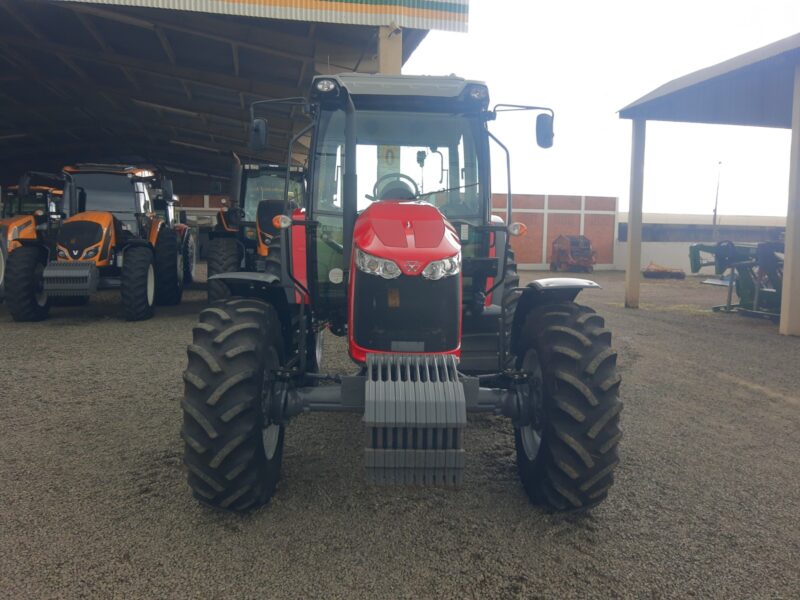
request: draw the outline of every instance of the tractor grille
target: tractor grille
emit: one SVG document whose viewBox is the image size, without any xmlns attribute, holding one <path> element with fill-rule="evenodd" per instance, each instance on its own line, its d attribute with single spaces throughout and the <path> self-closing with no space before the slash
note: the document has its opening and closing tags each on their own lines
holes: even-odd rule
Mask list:
<svg viewBox="0 0 800 600">
<path fill-rule="evenodd" d="M 98 289 L 99 274 L 95 264 L 90 261 L 65 261 L 63 262 L 50 262 L 44 270 L 44 290 L 51 296 L 67 297 L 72 296 L 80 297 L 89 296 Z"/>
<path fill-rule="evenodd" d="M 432 281 L 419 276 L 401 276 L 391 281 L 355 270 L 355 281 L 353 333 L 355 343 L 368 350 L 390 352 L 444 352 L 456 349 L 459 344 L 459 324 L 461 312 L 460 295 L 460 277 L 450 277 Z"/>
<path fill-rule="evenodd" d="M 368 481 L 372 483 L 437 485 L 452 486 L 461 484 L 465 459 L 463 444 L 463 431 L 466 425 L 466 404 L 463 386 L 458 377 L 455 357 L 451 355 L 368 354 L 364 420 L 366 427 L 365 465 Z"/>
<path fill-rule="evenodd" d="M 88 221 L 76 221 L 74 222 L 67 222 L 62 225 L 58 231 L 57 240 L 58 244 L 67 250 L 69 258 L 73 260 L 79 260 L 85 249 L 100 242 L 102 238 L 103 229 L 99 224 Z"/>
</svg>

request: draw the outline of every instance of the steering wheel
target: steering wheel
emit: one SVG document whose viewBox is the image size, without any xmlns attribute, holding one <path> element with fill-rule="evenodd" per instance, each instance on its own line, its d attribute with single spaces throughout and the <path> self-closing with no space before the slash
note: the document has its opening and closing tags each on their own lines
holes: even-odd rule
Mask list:
<svg viewBox="0 0 800 600">
<path fill-rule="evenodd" d="M 415 180 L 409 176 L 399 172 L 392 172 L 384 175 L 377 180 L 373 188 L 372 200 L 378 199 L 380 187 L 383 182 L 387 180 L 394 179 L 400 181 L 405 180 L 410 183 L 413 188 L 414 197 L 419 196 L 420 192 Z"/>
</svg>

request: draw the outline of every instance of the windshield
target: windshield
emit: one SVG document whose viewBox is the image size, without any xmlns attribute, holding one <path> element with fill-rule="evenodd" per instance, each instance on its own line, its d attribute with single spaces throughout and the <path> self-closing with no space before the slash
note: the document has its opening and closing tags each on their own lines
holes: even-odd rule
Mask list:
<svg viewBox="0 0 800 600">
<path fill-rule="evenodd" d="M 243 182 L 243 203 L 242 207 L 245 213 L 244 221 L 255 222 L 259 202 L 266 200 L 276 200 L 283 201 L 285 184 L 285 169 L 260 170 L 256 168 L 245 168 Z M 302 183 L 292 178 L 289 184 L 289 200 L 302 206 Z"/>
<path fill-rule="evenodd" d="M 134 185 L 134 181 L 125 175 L 113 174 L 84 174 L 78 173 L 73 176 L 74 183 L 78 194 L 78 211 L 104 211 L 117 213 L 130 214 L 138 212 Z M 142 192 L 138 188 L 137 193 Z"/>
<path fill-rule="evenodd" d="M 476 117 L 452 114 L 393 111 L 360 111 L 356 112 L 358 207 L 360 211 L 377 199 L 395 200 L 419 198 L 436 206 L 448 217 L 481 216 L 484 212 L 477 145 L 482 124 Z M 342 210 L 342 172 L 344 145 L 345 113 L 340 110 L 324 112 L 321 116 L 320 130 L 321 136 L 315 154 L 315 209 L 320 212 L 338 212 Z"/>
<path fill-rule="evenodd" d="M 22 215 L 29 215 L 38 210 L 47 210 L 47 193 L 43 192 L 33 192 L 29 195 L 21 198 L 17 196 L 15 192 L 10 192 L 3 201 L 3 216 L 8 217 L 12 217 Z"/>
</svg>

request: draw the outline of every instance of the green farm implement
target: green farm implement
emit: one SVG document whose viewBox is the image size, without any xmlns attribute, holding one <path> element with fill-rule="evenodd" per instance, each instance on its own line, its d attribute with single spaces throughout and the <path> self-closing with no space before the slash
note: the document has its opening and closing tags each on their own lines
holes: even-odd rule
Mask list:
<svg viewBox="0 0 800 600">
<path fill-rule="evenodd" d="M 728 285 L 727 304 L 713 307 L 714 312 L 735 312 L 775 319 L 780 317 L 784 254 L 784 242 L 735 243 L 728 241 L 723 241 L 716 244 L 691 244 L 689 253 L 692 273 L 698 273 L 702 268 L 713 266 L 717 275 L 722 276 L 728 274 L 726 283 L 721 280 L 714 280 L 715 285 Z M 738 303 L 733 302 L 734 290 L 738 299 Z"/>
</svg>

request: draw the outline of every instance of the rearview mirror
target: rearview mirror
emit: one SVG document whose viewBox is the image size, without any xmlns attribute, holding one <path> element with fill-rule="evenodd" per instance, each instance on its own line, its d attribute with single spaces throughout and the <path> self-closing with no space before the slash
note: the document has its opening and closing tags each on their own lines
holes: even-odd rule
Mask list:
<svg viewBox="0 0 800 600">
<path fill-rule="evenodd" d="M 22 198 L 26 198 L 29 194 L 30 190 L 30 183 L 31 179 L 30 174 L 26 173 L 20 177 L 18 188 L 18 197 Z"/>
<path fill-rule="evenodd" d="M 163 199 L 167 202 L 173 202 L 174 191 L 172 181 L 168 178 L 164 178 L 162 182 L 162 195 Z"/>
<path fill-rule="evenodd" d="M 548 113 L 542 113 L 537 116 L 536 123 L 536 137 L 538 146 L 545 149 L 552 147 L 554 135 L 553 126 L 553 115 Z"/>
<path fill-rule="evenodd" d="M 252 151 L 260 151 L 266 149 L 267 145 L 268 131 L 268 124 L 265 118 L 255 118 L 251 125 L 249 146 Z"/>
</svg>

